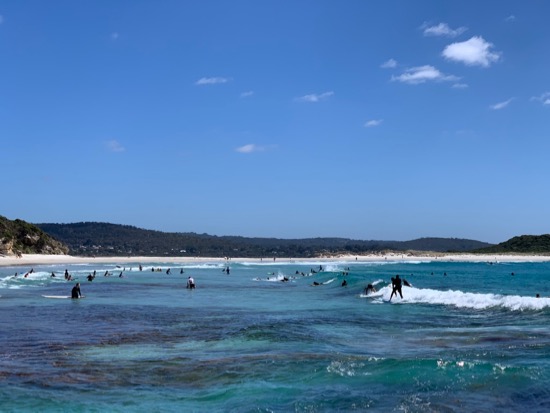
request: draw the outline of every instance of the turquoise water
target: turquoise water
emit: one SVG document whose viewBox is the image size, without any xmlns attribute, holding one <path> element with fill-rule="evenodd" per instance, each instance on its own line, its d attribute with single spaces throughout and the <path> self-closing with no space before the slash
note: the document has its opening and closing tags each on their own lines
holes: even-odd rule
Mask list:
<svg viewBox="0 0 550 413">
<path fill-rule="evenodd" d="M 248 264 L 231 261 L 229 276 L 222 271 L 226 264 L 173 264 L 141 262 L 144 271 L 139 272 L 138 263 L 115 265 L 34 266 L 34 272 L 23 278 L 29 267 L 0 267 L 0 411 L 35 411 L 276 412 L 393 411 L 406 412 L 479 412 L 550 411 L 550 263 L 378 262 L 276 262 Z M 73 283 L 63 280 L 65 267 L 81 283 L 84 300 L 50 299 L 42 295 L 69 295 Z M 404 299 L 394 298 L 390 304 L 388 281 L 397 273 L 414 285 L 403 289 Z M 368 283 L 374 283 L 379 291 L 373 298 L 361 294 Z M 198 288 L 189 291 L 184 286 L 189 275 L 194 277 Z M 95 270 L 97 277 L 89 283 L 85 276 Z"/>
</svg>

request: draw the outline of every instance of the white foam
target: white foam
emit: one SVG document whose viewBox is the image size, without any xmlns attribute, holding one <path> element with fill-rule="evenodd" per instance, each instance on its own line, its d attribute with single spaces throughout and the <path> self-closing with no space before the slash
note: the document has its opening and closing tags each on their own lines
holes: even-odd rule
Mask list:
<svg viewBox="0 0 550 413">
<path fill-rule="evenodd" d="M 403 299 L 394 296 L 391 303 L 416 303 L 454 306 L 460 308 L 467 308 L 480 310 L 499 307 L 515 311 L 532 310 L 539 310 L 550 307 L 550 298 L 540 298 L 515 295 L 502 295 L 494 294 L 472 293 L 452 290 L 444 291 L 429 289 L 422 289 L 411 287 L 402 287 Z M 379 290 L 378 295 L 379 293 L 384 301 L 389 300 L 391 293 L 391 286 L 386 286 Z"/>
</svg>

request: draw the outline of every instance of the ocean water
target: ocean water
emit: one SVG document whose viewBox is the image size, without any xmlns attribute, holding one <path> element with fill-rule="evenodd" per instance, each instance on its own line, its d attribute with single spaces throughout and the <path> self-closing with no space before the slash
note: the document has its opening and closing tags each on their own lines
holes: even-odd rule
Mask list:
<svg viewBox="0 0 550 413">
<path fill-rule="evenodd" d="M 351 411 L 410 412 L 550 412 L 550 263 L 362 262 L 351 261 L 319 262 L 283 261 L 248 264 L 230 260 L 230 275 L 222 272 L 226 264 L 215 263 L 175 265 L 158 262 L 142 262 L 143 272 L 134 264 L 101 264 L 99 260 L 90 265 L 38 266 L 25 279 L 26 267 L 0 267 L 0 411 L 5 412 L 108 412 L 336 412 Z M 69 295 L 74 283 L 63 280 L 65 267 L 80 282 L 84 300 L 52 299 L 43 295 Z M 390 278 L 398 274 L 413 285 L 403 288 L 403 297 L 388 302 Z M 367 283 L 374 283 L 379 292 L 371 298 L 362 294 Z M 195 277 L 196 290 L 185 289 L 187 276 Z M 97 276 L 91 283 L 85 277 L 95 269 Z"/>
</svg>

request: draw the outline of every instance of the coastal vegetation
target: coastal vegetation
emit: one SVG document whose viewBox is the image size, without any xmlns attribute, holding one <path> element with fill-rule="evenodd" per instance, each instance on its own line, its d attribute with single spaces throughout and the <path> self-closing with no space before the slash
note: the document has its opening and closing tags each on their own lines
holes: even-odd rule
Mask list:
<svg viewBox="0 0 550 413">
<path fill-rule="evenodd" d="M 81 222 L 68 224 L 55 224 L 49 223 L 37 224 L 41 229 L 68 245 L 72 255 L 91 256 L 182 256 L 237 257 L 284 257 L 307 258 L 323 256 L 332 256 L 340 254 L 357 255 L 390 251 L 406 251 L 465 252 L 492 245 L 479 241 L 450 238 L 424 238 L 408 241 L 368 241 L 343 238 L 313 238 L 299 239 L 253 238 L 234 236 L 220 236 L 192 233 L 173 233 L 142 229 L 133 226 L 93 222 Z"/>
<path fill-rule="evenodd" d="M 513 253 L 536 254 L 550 254 L 550 233 L 537 236 L 533 235 L 523 235 L 514 237 L 506 241 L 493 246 L 484 248 L 475 252 L 486 253 Z"/>
<path fill-rule="evenodd" d="M 19 219 L 14 220 L 10 220 L 3 216 L 0 216 L 0 254 L 7 255 L 19 255 L 25 253 L 52 254 L 66 254 L 70 251 L 67 246 L 53 238 L 35 225 L 31 224 Z"/>
</svg>

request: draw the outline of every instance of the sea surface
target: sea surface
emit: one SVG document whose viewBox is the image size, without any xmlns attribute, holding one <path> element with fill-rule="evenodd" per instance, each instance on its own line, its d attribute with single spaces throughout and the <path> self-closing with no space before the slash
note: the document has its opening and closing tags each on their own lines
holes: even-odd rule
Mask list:
<svg viewBox="0 0 550 413">
<path fill-rule="evenodd" d="M 0 412 L 336 412 L 359 411 L 404 412 L 549 412 L 550 404 L 550 263 L 476 263 L 408 261 L 365 263 L 355 261 L 311 262 L 296 260 L 267 260 L 253 264 L 231 260 L 224 263 L 169 264 L 161 262 L 137 262 L 130 264 L 102 264 L 99 257 L 92 265 L 46 266 L 25 267 L 0 267 Z M 68 295 L 75 282 L 64 280 L 65 269 L 80 282 L 84 299 L 47 298 L 43 296 Z M 403 296 L 388 301 L 391 293 L 390 279 L 398 274 L 413 285 L 403 288 Z M 363 295 L 363 289 L 371 282 L 379 291 L 373 296 Z M 185 289 L 188 276 L 195 278 L 196 290 Z M 90 282 L 85 278 L 95 270 L 96 278 Z"/>
</svg>

